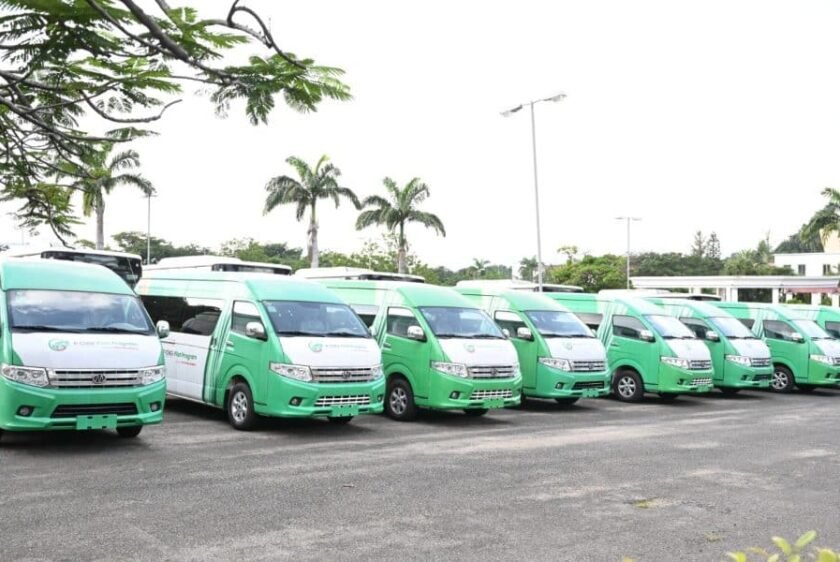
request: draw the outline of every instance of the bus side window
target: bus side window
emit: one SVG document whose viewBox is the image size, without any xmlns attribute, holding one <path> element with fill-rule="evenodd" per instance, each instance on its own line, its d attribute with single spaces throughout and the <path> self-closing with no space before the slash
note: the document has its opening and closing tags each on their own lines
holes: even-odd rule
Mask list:
<svg viewBox="0 0 840 562">
<path fill-rule="evenodd" d="M 166 297 L 145 295 L 141 297 L 142 301 L 154 323 L 162 320 L 169 321 L 171 332 L 207 336 L 212 335 L 218 321 L 224 302 L 218 299 L 198 299 L 179 297 Z"/>
<path fill-rule="evenodd" d="M 738 320 L 747 327 L 747 328 L 752 330 L 754 326 L 755 321 L 753 319 L 743 318 L 739 318 Z"/>
<path fill-rule="evenodd" d="M 246 336 L 246 327 L 248 323 L 254 322 L 258 323 L 264 327 L 259 311 L 256 305 L 250 302 L 242 301 L 234 301 L 231 323 L 231 331 L 241 335 Z"/>
<path fill-rule="evenodd" d="M 603 315 L 594 313 L 576 313 L 576 316 L 594 332 L 597 332 L 603 319 Z"/>
<path fill-rule="evenodd" d="M 503 330 L 507 330 L 507 333 L 512 337 L 516 337 L 518 328 L 528 327 L 516 313 L 509 311 L 497 311 L 494 315 L 494 319 L 499 328 Z"/>
<path fill-rule="evenodd" d="M 827 321 L 825 324 L 825 329 L 832 337 L 836 339 L 840 339 L 840 322 Z"/>
<path fill-rule="evenodd" d="M 633 339 L 641 339 L 641 333 L 645 328 L 641 321 L 633 317 L 627 316 L 615 315 L 612 320 L 613 322 L 613 333 L 615 336 Z"/>
<path fill-rule="evenodd" d="M 681 322 L 687 326 L 695 335 L 698 338 L 704 340 L 706 339 L 706 335 L 709 330 L 709 326 L 701 320 L 693 318 L 680 318 Z"/>
</svg>

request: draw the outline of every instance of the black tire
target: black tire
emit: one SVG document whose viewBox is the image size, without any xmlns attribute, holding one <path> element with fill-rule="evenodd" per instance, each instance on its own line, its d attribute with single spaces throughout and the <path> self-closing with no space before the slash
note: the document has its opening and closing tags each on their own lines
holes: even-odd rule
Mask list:
<svg viewBox="0 0 840 562">
<path fill-rule="evenodd" d="M 667 403 L 671 403 L 675 402 L 678 398 L 680 394 L 674 393 L 660 393 L 659 396 L 661 401 Z"/>
<path fill-rule="evenodd" d="M 228 420 L 234 429 L 244 431 L 252 429 L 256 424 L 258 415 L 254 412 L 252 393 L 247 383 L 237 381 L 229 391 L 226 407 Z"/>
<path fill-rule="evenodd" d="M 524 408 L 526 408 L 528 404 L 528 400 L 523 391 L 520 395 L 520 402 L 519 407 Z"/>
<path fill-rule="evenodd" d="M 741 390 L 740 388 L 726 387 L 720 387 L 719 389 L 721 393 L 727 396 L 733 396 L 739 393 Z"/>
<path fill-rule="evenodd" d="M 804 393 L 810 393 L 814 391 L 817 387 L 815 385 L 805 384 L 796 384 L 797 389 L 801 392 Z"/>
<path fill-rule="evenodd" d="M 644 387 L 640 376 L 635 371 L 629 370 L 622 370 L 616 373 L 613 382 L 613 392 L 618 400 L 628 402 L 638 402 L 644 397 Z"/>
<path fill-rule="evenodd" d="M 479 417 L 483 416 L 488 413 L 488 409 L 484 408 L 473 408 L 469 409 L 465 409 L 464 412 L 467 416 L 474 417 Z"/>
<path fill-rule="evenodd" d="M 779 393 L 790 393 L 793 389 L 795 385 L 795 380 L 792 372 L 786 367 L 782 365 L 776 365 L 771 379 L 770 390 Z"/>
<path fill-rule="evenodd" d="M 351 422 L 354 416 L 348 416 L 336 417 L 328 416 L 328 420 L 331 424 L 338 425 L 345 425 Z"/>
<path fill-rule="evenodd" d="M 141 425 L 137 425 L 133 426 L 128 426 L 120 427 L 116 428 L 116 432 L 120 438 L 135 438 L 141 433 L 143 426 Z"/>
<path fill-rule="evenodd" d="M 417 411 L 411 386 L 405 379 L 399 378 L 394 378 L 389 381 L 385 399 L 385 412 L 388 417 L 397 421 L 410 421 L 416 418 Z"/>
<path fill-rule="evenodd" d="M 559 405 L 568 406 L 575 404 L 580 399 L 577 397 L 570 397 L 568 398 L 557 398 L 555 399 L 556 401 Z"/>
</svg>

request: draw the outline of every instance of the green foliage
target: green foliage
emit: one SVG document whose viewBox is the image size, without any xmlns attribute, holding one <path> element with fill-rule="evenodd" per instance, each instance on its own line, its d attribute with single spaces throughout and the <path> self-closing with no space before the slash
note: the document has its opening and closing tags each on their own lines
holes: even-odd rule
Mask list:
<svg viewBox="0 0 840 562">
<path fill-rule="evenodd" d="M 817 532 L 810 531 L 800 536 L 793 545 L 782 537 L 773 537 L 772 541 L 775 547 L 775 551 L 754 547 L 747 550 L 727 553 L 728 558 L 734 562 L 747 562 L 761 560 L 768 562 L 803 562 L 807 560 L 815 560 L 819 562 L 840 562 L 840 554 L 830 549 L 811 546 L 817 537 Z"/>
<path fill-rule="evenodd" d="M 817 238 L 823 243 L 831 233 L 840 233 L 840 191 L 830 187 L 826 187 L 821 194 L 829 200 L 826 206 L 819 210 L 802 228 L 800 232 L 800 238 L 805 241 Z"/>
<path fill-rule="evenodd" d="M 209 248 L 198 246 L 194 244 L 190 244 L 185 246 L 176 246 L 166 240 L 152 236 L 150 240 L 151 252 L 151 260 L 153 264 L 163 258 L 181 256 L 202 255 L 211 253 Z M 141 232 L 121 232 L 112 236 L 113 240 L 117 243 L 119 250 L 140 255 L 145 259 L 147 251 L 147 247 L 146 234 Z"/>
<path fill-rule="evenodd" d="M 549 267 L 546 276 L 547 282 L 551 283 L 577 285 L 583 287 L 585 292 L 597 292 L 603 289 L 615 289 L 625 287 L 626 283 L 625 269 L 626 265 L 625 257 L 608 254 L 603 256 L 593 256 L 587 255 L 578 261 L 570 261 L 562 265 Z"/>
<path fill-rule="evenodd" d="M 287 106 L 299 111 L 312 111 L 325 99 L 348 100 L 349 88 L 340 81 L 342 70 L 321 65 L 282 50 L 258 13 L 234 0 L 220 18 L 205 18 L 188 5 L 170 8 L 165 0 L 140 4 L 137 0 L 0 0 L 0 151 L 0 200 L 19 199 L 23 202 L 15 217 L 21 224 L 48 224 L 57 233 L 68 234 L 73 224 L 73 209 L 46 179 L 53 173 L 85 170 L 105 145 L 125 142 L 153 134 L 149 124 L 161 119 L 167 109 L 178 101 L 184 85 L 201 84 L 220 114 L 226 114 L 233 103 L 244 102 L 245 115 L 253 124 L 265 123 L 279 95 Z M 228 56 L 235 47 L 237 61 L 243 53 L 248 63 L 234 64 Z"/>
<path fill-rule="evenodd" d="M 659 276 L 663 275 L 678 276 L 692 276 L 715 275 L 721 274 L 723 267 L 721 260 L 701 255 L 692 254 L 687 256 L 679 253 L 642 253 L 631 257 L 631 276 Z"/>
<path fill-rule="evenodd" d="M 401 189 L 394 180 L 386 177 L 383 181 L 388 198 L 375 195 L 367 197 L 362 203 L 363 211 L 359 214 L 356 224 L 357 231 L 372 226 L 384 226 L 389 232 L 397 235 L 398 257 L 398 271 L 405 274 L 408 270 L 408 264 L 406 260 L 407 247 L 408 243 L 405 234 L 405 227 L 407 223 L 413 222 L 421 224 L 432 229 L 442 236 L 446 236 L 444 225 L 437 215 L 419 210 L 418 205 L 426 200 L 430 194 L 429 187 L 418 178 L 414 178 Z"/>
</svg>

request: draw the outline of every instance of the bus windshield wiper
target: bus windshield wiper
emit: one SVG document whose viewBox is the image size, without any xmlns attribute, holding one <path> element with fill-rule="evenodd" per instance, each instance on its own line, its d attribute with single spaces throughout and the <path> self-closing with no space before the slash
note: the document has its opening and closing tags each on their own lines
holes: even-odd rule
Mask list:
<svg viewBox="0 0 840 562">
<path fill-rule="evenodd" d="M 593 336 L 585 334 L 567 334 L 552 332 L 540 332 L 543 337 L 554 338 L 593 338 Z"/>
<path fill-rule="evenodd" d="M 462 334 L 446 333 L 436 333 L 435 336 L 440 339 L 461 338 L 466 338 L 469 337 Z"/>
<path fill-rule="evenodd" d="M 502 336 L 500 336 L 489 334 L 472 334 L 474 335 L 465 336 L 463 337 L 470 339 L 506 339 Z"/>
<path fill-rule="evenodd" d="M 67 328 L 43 325 L 24 325 L 20 326 L 11 326 L 12 331 L 25 331 L 48 332 L 82 333 L 84 330 L 76 328 Z"/>
<path fill-rule="evenodd" d="M 123 334 L 146 335 L 150 335 L 152 332 L 149 330 L 135 330 L 122 328 L 110 327 L 93 327 L 91 328 L 87 328 L 83 331 L 87 333 L 108 333 Z"/>
<path fill-rule="evenodd" d="M 318 332 L 300 331 L 293 331 L 278 331 L 276 335 L 283 336 L 297 336 L 320 337 L 326 337 L 326 334 Z"/>
<path fill-rule="evenodd" d="M 340 331 L 336 332 L 330 332 L 324 335 L 328 337 L 349 338 L 366 338 L 371 336 L 366 335 L 363 333 L 361 334 L 356 332 L 344 331 Z"/>
</svg>

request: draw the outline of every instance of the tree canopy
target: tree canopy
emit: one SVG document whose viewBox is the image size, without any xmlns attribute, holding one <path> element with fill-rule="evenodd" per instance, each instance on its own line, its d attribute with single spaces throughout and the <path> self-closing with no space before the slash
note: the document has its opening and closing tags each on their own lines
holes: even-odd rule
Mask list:
<svg viewBox="0 0 840 562">
<path fill-rule="evenodd" d="M 73 209 L 67 188 L 57 182 L 53 174 L 87 169 L 105 145 L 124 143 L 154 133 L 150 126 L 178 101 L 185 83 L 202 87 L 221 116 L 228 113 L 233 103 L 243 101 L 245 114 L 252 124 L 266 123 L 278 97 L 290 108 L 300 111 L 314 111 L 323 99 L 349 100 L 349 88 L 340 81 L 341 69 L 316 64 L 311 58 L 301 58 L 283 48 L 259 14 L 239 0 L 234 0 L 219 17 L 204 18 L 193 7 L 170 6 L 167 0 L 155 0 L 141 7 L 136 0 L 0 0 L 0 201 L 20 200 L 21 204 L 15 218 L 27 229 L 43 224 L 72 226 Z M 245 62 L 235 62 L 225 56 L 235 47 L 251 50 Z"/>
</svg>

